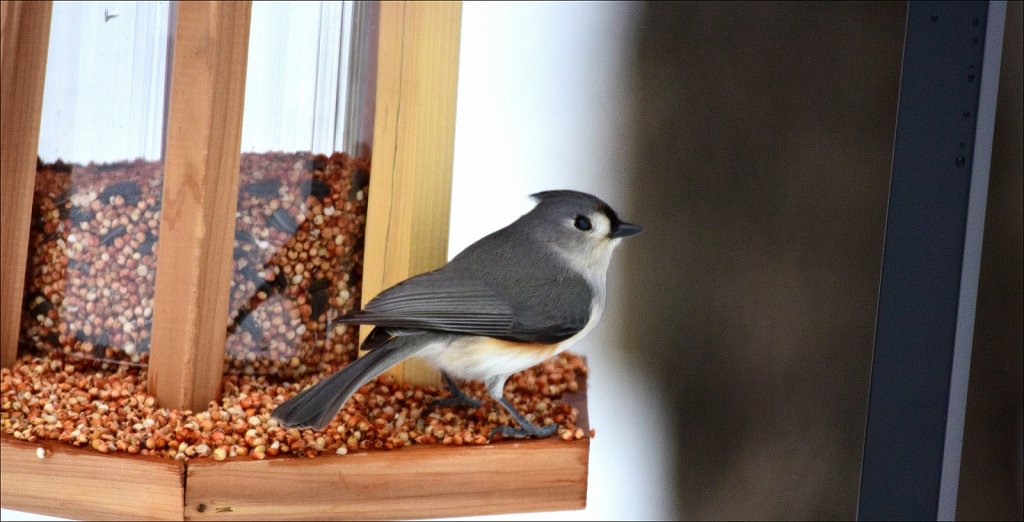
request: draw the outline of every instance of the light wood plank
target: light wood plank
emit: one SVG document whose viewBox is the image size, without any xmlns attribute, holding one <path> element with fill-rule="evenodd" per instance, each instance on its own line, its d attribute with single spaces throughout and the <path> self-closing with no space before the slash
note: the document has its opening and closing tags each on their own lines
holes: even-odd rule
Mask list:
<svg viewBox="0 0 1024 522">
<path fill-rule="evenodd" d="M 0 455 L 4 464 L 0 467 L 0 491 L 4 508 L 82 520 L 130 520 L 181 519 L 184 493 L 184 465 L 173 460 L 155 457 L 108 455 L 54 441 L 30 443 L 14 439 L 5 434 L 0 436 Z M 47 452 L 42 460 L 37 455 L 38 447 Z"/>
<path fill-rule="evenodd" d="M 256 461 L 242 459 L 222 462 L 199 460 L 189 463 L 184 512 L 185 519 L 200 520 L 260 519 L 265 520 L 358 519 L 403 519 L 582 509 L 586 507 L 590 440 L 586 438 L 570 442 L 554 439 L 498 442 L 487 446 L 413 446 L 394 451 L 376 451 L 312 458 L 281 458 Z M 563 400 L 579 410 L 576 426 L 589 431 L 586 378 L 580 380 L 580 392 L 564 394 Z"/>
<path fill-rule="evenodd" d="M 386 2 L 381 4 L 378 49 L 376 106 L 362 289 L 363 304 L 381 291 L 411 276 L 435 269 L 446 263 L 449 223 L 461 14 L 461 2 Z M 419 384 L 440 384 L 436 370 L 421 363 L 410 361 L 391 370 L 398 380 Z M 361 331 L 364 338 L 370 329 L 365 326 Z"/>
<path fill-rule="evenodd" d="M 48 1 L 33 2 L 5 1 L 0 4 L 0 365 L 10 367 L 16 358 L 27 260 L 34 183 L 52 4 Z"/>
<path fill-rule="evenodd" d="M 231 262 L 239 173 L 241 131 L 251 3 L 245 2 L 178 2 L 167 130 L 160 243 L 155 286 L 153 336 L 148 386 L 163 406 L 202 410 L 220 394 L 231 275 Z"/>
<path fill-rule="evenodd" d="M 568 442 L 556 439 L 498 443 L 490 446 L 436 447 L 412 447 L 390 452 L 378 451 L 310 459 L 295 458 L 254 461 L 217 462 L 199 461 L 189 465 L 184 515 L 191 520 L 221 520 L 402 519 L 577 509 L 585 507 L 586 497 L 589 439 Z"/>
</svg>

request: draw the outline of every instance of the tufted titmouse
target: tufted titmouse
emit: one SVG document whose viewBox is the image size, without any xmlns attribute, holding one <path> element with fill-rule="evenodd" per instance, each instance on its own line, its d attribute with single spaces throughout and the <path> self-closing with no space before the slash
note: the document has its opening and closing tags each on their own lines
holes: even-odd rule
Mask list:
<svg viewBox="0 0 1024 522">
<path fill-rule="evenodd" d="M 491 396 L 507 410 L 520 427 L 500 426 L 493 431 L 507 437 L 546 437 L 556 433 L 558 425 L 539 427 L 526 420 L 503 395 L 505 381 L 512 374 L 534 366 L 571 346 L 593 328 L 602 314 L 606 293 L 606 274 L 612 252 L 622 238 L 641 232 L 641 226 L 621 221 L 609 205 L 589 194 L 559 189 L 532 195 L 539 203 L 515 222 L 473 243 L 440 269 L 410 278 L 378 294 L 362 310 L 339 318 L 342 323 L 376 325 L 362 345 L 368 354 L 280 405 L 272 414 L 286 426 L 311 427 L 318 430 L 325 428 L 353 393 L 380 373 L 409 357 L 418 356 L 438 367 L 453 396 L 434 404 L 479 405 L 460 391 L 453 378 L 484 381 Z"/>
</svg>

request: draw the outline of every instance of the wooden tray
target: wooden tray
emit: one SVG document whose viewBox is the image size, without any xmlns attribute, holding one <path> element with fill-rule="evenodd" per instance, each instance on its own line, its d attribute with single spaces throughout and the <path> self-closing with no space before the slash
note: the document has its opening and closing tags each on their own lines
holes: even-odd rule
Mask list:
<svg viewBox="0 0 1024 522">
<path fill-rule="evenodd" d="M 556 438 L 541 440 L 504 441 L 484 446 L 412 446 L 393 451 L 368 451 L 312 458 L 278 457 L 260 461 L 242 457 L 219 462 L 208 458 L 179 462 L 164 458 L 115 454 L 108 455 L 54 441 L 30 443 L 0 434 L 0 492 L 4 508 L 77 519 L 278 520 L 424 518 L 556 510 L 583 509 L 586 501 L 590 438 L 568 442 Z M 584 380 L 579 393 L 565 395 L 565 399 L 580 410 L 577 426 L 589 431 Z M 38 458 L 40 447 L 46 458 Z"/>
</svg>

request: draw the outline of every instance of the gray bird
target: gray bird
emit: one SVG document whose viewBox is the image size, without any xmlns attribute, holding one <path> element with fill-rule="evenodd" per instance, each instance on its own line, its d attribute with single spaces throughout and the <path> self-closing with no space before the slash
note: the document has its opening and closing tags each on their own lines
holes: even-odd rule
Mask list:
<svg viewBox="0 0 1024 522">
<path fill-rule="evenodd" d="M 374 297 L 364 309 L 339 318 L 340 323 L 376 325 L 362 345 L 368 354 L 283 403 L 272 413 L 283 425 L 324 429 L 358 388 L 395 364 L 415 355 L 439 368 L 452 396 L 433 404 L 479 406 L 459 389 L 454 379 L 483 381 L 492 397 L 506 409 L 520 427 L 500 426 L 490 434 L 500 433 L 505 437 L 548 437 L 558 430 L 557 424 L 539 427 L 525 419 L 503 395 L 504 385 L 510 375 L 540 363 L 570 347 L 594 327 L 602 314 L 606 295 L 606 274 L 612 252 L 624 237 L 639 233 L 643 227 L 620 220 L 614 210 L 597 197 L 576 191 L 558 190 L 533 194 L 539 204 L 511 224 L 477 241 L 437 270 L 409 278 Z"/>
</svg>

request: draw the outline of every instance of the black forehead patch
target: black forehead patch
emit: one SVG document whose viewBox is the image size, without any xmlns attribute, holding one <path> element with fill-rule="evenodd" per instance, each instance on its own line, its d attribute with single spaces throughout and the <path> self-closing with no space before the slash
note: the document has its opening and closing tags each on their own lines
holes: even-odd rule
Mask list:
<svg viewBox="0 0 1024 522">
<path fill-rule="evenodd" d="M 616 212 L 612 208 L 606 204 L 602 203 L 600 207 L 599 205 L 599 210 L 604 213 L 607 218 L 613 229 L 621 222 L 618 217 Z"/>
<path fill-rule="evenodd" d="M 618 217 L 616 212 L 606 203 L 601 199 L 589 194 L 577 191 L 569 190 L 553 190 L 535 193 L 530 196 L 542 204 L 548 203 L 553 204 L 566 204 L 575 206 L 581 209 L 591 210 L 595 210 L 604 214 L 607 218 L 614 229 L 621 222 Z"/>
</svg>

